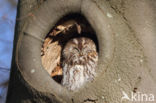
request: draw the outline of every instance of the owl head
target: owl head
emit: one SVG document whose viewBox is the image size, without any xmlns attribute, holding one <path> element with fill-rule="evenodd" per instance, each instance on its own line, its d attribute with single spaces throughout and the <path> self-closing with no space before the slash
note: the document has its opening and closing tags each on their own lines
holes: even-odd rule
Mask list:
<svg viewBox="0 0 156 103">
<path fill-rule="evenodd" d="M 69 41 L 65 46 L 63 50 L 63 58 L 64 56 L 65 60 L 69 60 L 67 61 L 72 63 L 70 64 L 80 64 L 86 62 L 89 57 L 90 59 L 90 56 L 95 56 L 97 55 L 96 52 L 97 54 L 96 50 L 96 46 L 94 42 L 90 38 L 82 37 L 78 37 L 80 38 L 76 38 L 69 40 Z"/>
</svg>

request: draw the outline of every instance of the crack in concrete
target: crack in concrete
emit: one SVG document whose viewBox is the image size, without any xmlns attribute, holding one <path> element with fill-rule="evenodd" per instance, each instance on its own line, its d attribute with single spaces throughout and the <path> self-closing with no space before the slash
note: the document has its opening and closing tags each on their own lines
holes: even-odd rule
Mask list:
<svg viewBox="0 0 156 103">
<path fill-rule="evenodd" d="M 92 103 L 98 103 L 95 101 L 98 101 L 98 99 L 91 99 L 89 98 L 85 100 L 84 99 L 83 103 L 89 103 L 87 102 Z"/>
</svg>

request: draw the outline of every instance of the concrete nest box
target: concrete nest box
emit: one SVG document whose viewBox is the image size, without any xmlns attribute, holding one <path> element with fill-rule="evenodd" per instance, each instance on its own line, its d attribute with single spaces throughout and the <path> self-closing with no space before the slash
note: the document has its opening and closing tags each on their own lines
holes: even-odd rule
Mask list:
<svg viewBox="0 0 156 103">
<path fill-rule="evenodd" d="M 44 101 L 41 103 L 46 103 L 47 100 L 52 103 L 106 103 L 119 103 L 124 93 L 130 93 L 135 87 L 135 93 L 137 87 L 140 90 L 144 90 L 141 84 L 144 77 L 146 76 L 142 75 L 147 73 L 145 69 L 143 71 L 139 68 L 147 68 L 145 55 L 143 48 L 140 43 L 133 30 L 127 23 L 124 17 L 120 16 L 118 12 L 114 10 L 113 6 L 110 6 L 111 2 L 102 0 L 98 1 L 92 0 L 46 0 L 40 7 L 33 12 L 33 16 L 28 19 L 19 35 L 19 38 L 17 42 L 16 53 L 15 55 L 17 68 L 21 74 L 24 80 L 30 89 L 33 95 L 41 95 L 37 97 Z M 80 37 L 82 36 L 89 37 L 95 42 L 98 49 L 99 56 L 97 69 L 96 71 L 97 75 L 94 81 L 90 83 L 86 83 L 82 88 L 75 92 L 70 91 L 63 87 L 60 83 L 60 81 L 55 80 L 53 72 L 56 67 L 61 64 L 61 51 L 64 44 L 70 39 L 74 37 Z M 69 30 L 64 31 L 58 30 L 59 26 L 63 26 Z M 65 24 L 75 24 L 69 29 Z M 43 94 L 48 99 L 43 100 L 42 96 Z M 34 97 L 33 102 L 38 100 Z M 50 50 L 45 50 L 49 46 Z M 26 103 L 31 103 L 31 99 L 30 101 Z M 56 42 L 51 42 L 50 40 L 54 41 Z M 58 44 L 61 42 L 63 44 Z M 50 44 L 47 43 L 50 41 Z"/>
</svg>

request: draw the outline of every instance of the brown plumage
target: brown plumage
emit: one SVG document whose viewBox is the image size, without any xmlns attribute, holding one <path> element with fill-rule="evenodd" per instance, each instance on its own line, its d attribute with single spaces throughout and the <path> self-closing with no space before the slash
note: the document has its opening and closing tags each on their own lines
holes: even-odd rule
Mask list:
<svg viewBox="0 0 156 103">
<path fill-rule="evenodd" d="M 80 38 L 75 38 L 68 41 L 64 48 L 62 53 L 63 57 L 63 74 L 62 85 L 66 87 L 67 89 L 72 90 L 76 90 L 83 86 L 86 82 L 91 81 L 93 80 L 96 74 L 95 72 L 97 64 L 98 58 L 98 54 L 97 52 L 95 43 L 90 39 L 85 37 L 78 37 Z"/>
</svg>

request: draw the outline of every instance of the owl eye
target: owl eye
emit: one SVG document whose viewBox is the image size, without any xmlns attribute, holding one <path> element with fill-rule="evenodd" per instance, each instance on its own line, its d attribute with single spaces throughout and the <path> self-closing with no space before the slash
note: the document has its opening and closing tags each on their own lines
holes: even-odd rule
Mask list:
<svg viewBox="0 0 156 103">
<path fill-rule="evenodd" d="M 93 51 L 91 50 L 86 51 L 89 53 Z"/>
<path fill-rule="evenodd" d="M 80 50 L 78 48 L 74 47 L 73 49 L 77 51 L 78 53 Z"/>
<path fill-rule="evenodd" d="M 93 51 L 89 49 L 91 48 L 84 47 L 82 50 L 84 52 L 88 52 L 86 53 Z"/>
</svg>

